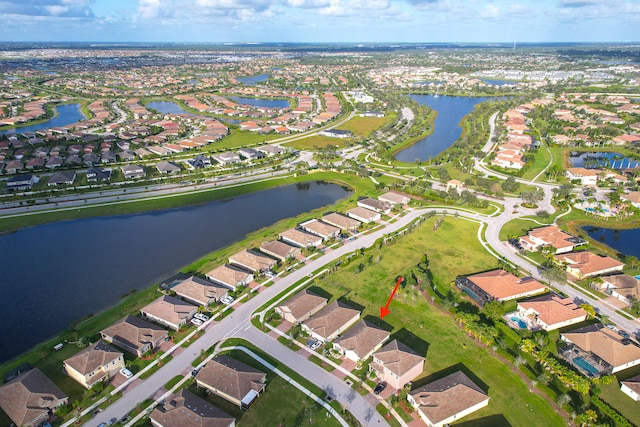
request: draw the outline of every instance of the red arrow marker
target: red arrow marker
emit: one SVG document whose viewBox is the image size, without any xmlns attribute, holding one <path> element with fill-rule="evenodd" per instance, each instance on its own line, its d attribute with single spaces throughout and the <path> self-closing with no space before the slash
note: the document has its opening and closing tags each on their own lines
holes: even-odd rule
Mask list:
<svg viewBox="0 0 640 427">
<path fill-rule="evenodd" d="M 400 284 L 403 279 L 402 277 L 399 277 L 397 282 L 385 306 L 384 307 L 380 307 L 380 318 L 383 319 L 386 315 L 390 313 L 390 311 L 388 308 L 392 299 L 397 291 L 398 288 Z"/>
</svg>

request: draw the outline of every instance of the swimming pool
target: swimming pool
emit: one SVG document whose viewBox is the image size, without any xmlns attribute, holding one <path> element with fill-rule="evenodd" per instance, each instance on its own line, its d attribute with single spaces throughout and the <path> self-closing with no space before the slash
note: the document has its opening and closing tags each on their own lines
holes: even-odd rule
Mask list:
<svg viewBox="0 0 640 427">
<path fill-rule="evenodd" d="M 573 360 L 574 364 L 581 368 L 589 373 L 590 377 L 596 374 L 600 371 L 599 370 L 593 366 L 587 361 L 583 358 L 582 357 L 578 357 Z"/>
<path fill-rule="evenodd" d="M 597 212 L 595 208 L 590 207 L 586 207 L 585 210 L 591 213 L 595 213 Z M 608 213 L 610 212 L 609 209 L 605 208 L 601 208 L 601 212 L 604 213 Z"/>
<path fill-rule="evenodd" d="M 527 327 L 527 323 L 519 317 L 513 316 L 512 315 L 511 320 L 514 322 L 522 329 L 526 329 Z"/>
</svg>

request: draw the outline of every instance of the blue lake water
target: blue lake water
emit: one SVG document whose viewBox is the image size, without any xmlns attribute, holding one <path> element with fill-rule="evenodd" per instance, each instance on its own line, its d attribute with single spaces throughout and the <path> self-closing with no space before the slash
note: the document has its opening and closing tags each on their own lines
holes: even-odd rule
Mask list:
<svg viewBox="0 0 640 427">
<path fill-rule="evenodd" d="M 79 104 L 66 104 L 54 106 L 56 116 L 44 122 L 32 125 L 23 126 L 0 131 L 0 135 L 28 132 L 34 132 L 40 130 L 69 125 L 80 121 L 85 120 L 85 116 L 81 112 Z"/>
<path fill-rule="evenodd" d="M 435 119 L 433 131 L 429 136 L 417 142 L 411 146 L 397 153 L 395 157 L 398 161 L 412 162 L 417 159 L 424 161 L 441 153 L 454 144 L 460 136 L 462 131 L 460 124 L 461 119 L 472 111 L 477 104 L 488 100 L 490 98 L 482 97 L 464 97 L 425 95 L 411 95 L 412 99 L 421 104 L 429 106 L 439 113 Z"/>
<path fill-rule="evenodd" d="M 237 80 L 244 84 L 248 86 L 252 86 L 256 84 L 257 83 L 268 80 L 270 76 L 269 74 L 262 74 L 258 75 L 242 77 L 237 77 L 236 80 Z"/>
<path fill-rule="evenodd" d="M 184 110 L 181 106 L 174 102 L 166 101 L 153 101 L 155 102 L 150 102 L 146 104 L 146 106 L 163 114 L 173 114 L 180 115 L 195 116 L 194 114 Z"/>
<path fill-rule="evenodd" d="M 640 240 L 640 229 L 628 229 L 620 230 L 588 226 L 583 228 L 590 237 L 606 244 L 622 254 L 634 256 L 640 259 L 640 246 L 638 243 Z"/>
<path fill-rule="evenodd" d="M 591 169 L 605 167 L 620 170 L 630 168 L 640 168 L 640 160 L 632 159 L 615 152 L 570 152 L 568 160 L 572 167 L 583 167 Z"/>
<path fill-rule="evenodd" d="M 248 105 L 257 107 L 272 108 L 281 108 L 279 109 L 289 108 L 289 101 L 282 99 L 271 99 L 255 98 L 239 97 L 233 96 L 229 98 L 242 105 Z"/>
<path fill-rule="evenodd" d="M 229 200 L 208 202 L 202 205 L 130 215 L 94 218 L 54 223 L 23 229 L 11 234 L 0 235 L 0 259 L 2 263 L 2 279 L 0 287 L 0 335 L 2 339 L 1 363 L 14 357 L 50 337 L 69 328 L 72 323 L 92 313 L 97 313 L 117 303 L 121 296 L 134 289 L 143 289 L 172 275 L 180 269 L 208 253 L 240 240 L 248 233 L 273 224 L 280 220 L 330 204 L 352 193 L 338 185 L 315 182 L 306 184 L 290 185 L 239 196 Z"/>
</svg>

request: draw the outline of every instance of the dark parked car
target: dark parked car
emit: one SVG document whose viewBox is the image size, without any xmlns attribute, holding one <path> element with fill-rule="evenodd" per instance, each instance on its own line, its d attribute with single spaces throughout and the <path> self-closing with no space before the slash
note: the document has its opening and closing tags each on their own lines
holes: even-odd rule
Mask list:
<svg viewBox="0 0 640 427">
<path fill-rule="evenodd" d="M 623 330 L 617 330 L 618 334 L 624 338 L 630 339 L 630 334 Z"/>
<path fill-rule="evenodd" d="M 379 382 L 374 389 L 373 393 L 377 395 L 379 394 L 383 391 L 384 391 L 387 385 L 388 384 L 384 381 Z"/>
</svg>

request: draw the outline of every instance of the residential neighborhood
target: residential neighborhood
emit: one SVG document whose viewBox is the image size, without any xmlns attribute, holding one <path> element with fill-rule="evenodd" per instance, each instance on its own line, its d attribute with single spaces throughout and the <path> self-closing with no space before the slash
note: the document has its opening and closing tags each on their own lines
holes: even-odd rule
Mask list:
<svg viewBox="0 0 640 427">
<path fill-rule="evenodd" d="M 361 43 L 193 43 L 6 43 L 0 51 L 0 234 L 6 249 L 3 263 L 5 330 L 0 386 L 0 425 L 59 426 L 237 426 L 291 425 L 412 427 L 457 425 L 640 426 L 640 265 L 637 241 L 640 217 L 640 69 L 634 44 L 536 43 Z M 287 5 L 340 20 L 354 18 L 335 5 Z M 250 21 L 259 15 L 244 15 L 252 6 L 234 5 L 237 16 Z M 392 4 L 390 22 L 405 21 Z M 142 5 L 138 12 L 159 13 L 153 5 Z M 214 28 L 234 29 L 221 18 Z"/>
</svg>

